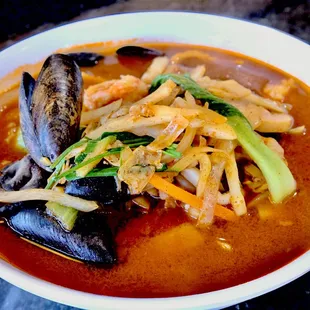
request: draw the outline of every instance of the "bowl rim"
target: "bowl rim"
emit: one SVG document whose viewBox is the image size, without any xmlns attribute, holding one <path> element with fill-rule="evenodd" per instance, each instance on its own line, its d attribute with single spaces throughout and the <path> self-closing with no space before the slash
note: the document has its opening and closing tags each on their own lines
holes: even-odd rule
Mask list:
<svg viewBox="0 0 310 310">
<path fill-rule="evenodd" d="M 178 15 L 182 14 L 191 15 L 197 15 L 213 17 L 218 18 L 222 18 L 228 20 L 232 20 L 254 25 L 263 28 L 280 33 L 286 36 L 307 46 L 310 45 L 304 40 L 280 29 L 274 28 L 270 26 L 257 23 L 253 21 L 240 18 L 236 17 L 232 17 L 214 14 L 210 13 L 206 13 L 196 12 L 184 10 L 177 11 L 171 10 L 163 10 L 165 11 L 155 10 L 148 11 L 146 10 L 142 10 L 134 12 L 129 12 L 113 13 L 108 15 L 95 17 L 81 20 L 65 22 L 64 24 L 58 25 L 42 32 L 30 35 L 6 47 L 0 51 L 2 53 L 11 48 L 23 43 L 28 40 L 38 36 L 40 36 L 44 33 L 50 32 L 60 28 L 65 28 L 68 26 L 79 23 L 87 23 L 91 20 L 99 20 L 104 18 L 108 18 L 118 16 L 130 15 L 161 14 L 174 14 Z"/>
<path fill-rule="evenodd" d="M 178 297 L 160 298 L 136 298 L 114 297 L 83 292 L 60 286 L 35 277 L 11 265 L 5 261 L 0 259 L 0 277 L 9 282 L 23 289 L 39 296 L 65 304 L 82 308 L 103 309 L 101 308 L 125 309 L 129 308 L 142 309 L 146 308 L 151 309 L 181 309 L 199 307 L 206 309 L 221 307 L 234 304 L 263 294 L 275 289 L 292 281 L 304 274 L 310 270 L 310 249 L 308 251 L 286 265 L 268 274 L 251 281 L 238 285 L 224 289 L 212 292 Z M 201 13 L 174 11 L 154 11 L 150 12 L 123 13 L 100 17 L 90 19 L 66 24 L 32 36 L 12 45 L 0 53 L 0 62 L 7 57 L 11 50 L 22 48 L 25 43 L 37 39 L 47 33 L 51 34 L 64 28 L 73 27 L 77 25 L 85 25 L 95 20 L 99 21 L 103 20 L 119 18 L 120 16 L 155 15 L 161 14 L 178 16 L 202 16 L 206 19 L 215 19 L 232 23 L 250 24 L 256 27 L 268 29 L 269 32 L 277 33 L 287 38 L 289 42 L 298 42 L 309 48 L 306 43 L 296 38 L 278 30 L 251 22 L 233 18 Z M 301 79 L 301 80 L 307 84 L 307 80 Z M 310 80 L 309 73 L 306 78 Z"/>
</svg>

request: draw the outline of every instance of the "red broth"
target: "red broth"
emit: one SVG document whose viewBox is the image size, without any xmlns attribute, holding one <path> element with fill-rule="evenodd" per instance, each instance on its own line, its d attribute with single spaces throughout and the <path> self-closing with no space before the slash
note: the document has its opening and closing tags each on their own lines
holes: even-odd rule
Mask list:
<svg viewBox="0 0 310 310">
<path fill-rule="evenodd" d="M 284 204 L 275 206 L 267 203 L 263 207 L 272 214 L 264 220 L 260 219 L 256 207 L 250 208 L 248 214 L 233 223 L 218 223 L 207 229 L 197 229 L 181 208 L 169 209 L 157 208 L 148 214 L 132 219 L 123 227 L 119 229 L 116 237 L 118 264 L 110 270 L 102 269 L 68 260 L 37 247 L 19 238 L 10 231 L 4 223 L 0 224 L 0 257 L 15 266 L 35 276 L 59 285 L 87 292 L 114 296 L 139 297 L 159 297 L 178 296 L 212 291 L 225 288 L 251 280 L 273 271 L 295 259 L 310 248 L 310 136 L 306 135 L 283 135 L 281 139 L 289 165 L 298 183 L 298 194 Z M 235 53 L 212 48 L 168 43 L 143 44 L 163 51 L 168 55 L 191 49 L 205 51 L 212 57 L 212 61 L 206 61 L 207 73 L 210 77 L 220 79 L 234 79 L 260 94 L 267 83 L 278 83 L 283 79 L 294 78 L 274 68 L 256 60 Z M 87 70 L 106 79 L 118 78 L 120 74 L 131 74 L 139 77 L 149 65 L 149 61 L 118 62 L 114 54 L 116 47 L 110 44 L 94 44 L 71 48 L 70 51 L 101 51 L 107 56 L 102 64 Z M 14 132 L 18 126 L 17 99 L 5 105 L 0 112 L 1 125 L 0 138 L 0 163 L 4 164 L 22 157 L 22 151 L 13 148 Z M 295 78 L 296 87 L 291 90 L 284 100 L 293 105 L 292 113 L 295 118 L 295 125 L 305 125 L 310 128 L 310 90 Z M 19 77 L 21 70 L 16 70 L 9 78 Z M 10 131 L 13 138 L 6 140 Z M 0 95 L 0 104 L 3 99 L 5 95 Z"/>
</svg>

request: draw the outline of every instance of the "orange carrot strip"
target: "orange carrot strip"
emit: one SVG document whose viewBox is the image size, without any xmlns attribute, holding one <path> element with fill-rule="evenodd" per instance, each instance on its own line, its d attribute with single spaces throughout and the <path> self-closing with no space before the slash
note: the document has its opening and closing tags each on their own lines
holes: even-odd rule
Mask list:
<svg viewBox="0 0 310 310">
<path fill-rule="evenodd" d="M 203 201 L 196 196 L 186 191 L 167 181 L 159 176 L 154 174 L 150 180 L 149 183 L 159 190 L 167 194 L 175 199 L 183 202 L 190 205 L 195 208 L 201 210 L 203 205 Z M 234 212 L 218 204 L 215 207 L 215 215 L 224 219 L 228 221 L 234 221 L 237 217 Z"/>
</svg>

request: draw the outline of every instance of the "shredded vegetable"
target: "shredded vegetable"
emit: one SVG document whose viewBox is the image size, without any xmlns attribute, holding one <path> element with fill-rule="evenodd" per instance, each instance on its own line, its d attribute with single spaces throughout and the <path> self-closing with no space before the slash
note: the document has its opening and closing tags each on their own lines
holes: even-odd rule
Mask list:
<svg viewBox="0 0 310 310">
<path fill-rule="evenodd" d="M 170 196 L 187 204 L 199 210 L 202 210 L 203 201 L 195 195 L 191 194 L 180 188 L 167 181 L 155 174 L 150 178 L 149 183 L 159 190 L 164 192 Z M 224 207 L 217 204 L 215 207 L 215 215 L 229 221 L 233 221 L 237 218 L 232 211 Z"/>
<path fill-rule="evenodd" d="M 88 80 L 90 86 L 85 90 L 84 107 L 81 117 L 81 123 L 83 132 L 81 140 L 72 145 L 61 154 L 49 167 L 53 172 L 48 181 L 46 190 L 57 188 L 58 183 L 65 189 L 67 182 L 85 178 L 114 177 L 119 189 L 125 184 L 131 197 L 131 203 L 139 206 L 147 213 L 152 207 L 144 193 L 153 193 L 152 198 L 165 200 L 165 207 L 182 206 L 189 215 L 197 221 L 197 225 L 208 225 L 212 223 L 215 216 L 231 221 L 247 213 L 245 190 L 250 191 L 259 198 L 269 194 L 273 202 L 280 203 L 296 191 L 296 183 L 287 165 L 283 148 L 276 139 L 259 134 L 256 132 L 269 132 L 300 134 L 305 132 L 305 127 L 301 126 L 292 129 L 294 119 L 289 113 L 291 105 L 262 97 L 233 80 L 219 81 L 206 76 L 206 66 L 198 61 L 213 61 L 209 55 L 195 51 L 188 51 L 172 56 L 156 57 L 141 78 L 126 75 L 114 80 L 91 79 L 85 72 L 83 78 Z M 70 207 L 79 210 L 83 209 L 76 201 L 66 202 L 67 196 L 54 196 L 63 194 L 47 190 L 51 206 L 65 216 Z M 195 58 L 198 63 L 195 68 L 187 68 L 183 61 Z M 30 192 L 30 197 L 42 197 L 40 192 Z M 90 205 L 83 210 L 90 211 Z"/>
<path fill-rule="evenodd" d="M 260 168 L 266 179 L 272 199 L 275 203 L 279 203 L 296 191 L 296 182 L 290 171 L 281 158 L 267 147 L 259 138 L 252 129 L 250 124 L 241 112 L 237 109 L 223 100 L 213 95 L 209 92 L 201 88 L 200 86 L 187 76 L 183 76 L 172 74 L 169 74 L 156 77 L 152 84 L 151 93 L 169 78 L 184 89 L 189 91 L 197 99 L 207 101 L 209 105 L 209 108 L 224 116 L 226 116 L 229 124 L 234 130 L 237 136 L 238 141 Z"/>
<path fill-rule="evenodd" d="M 0 191 L 0 202 L 10 203 L 14 203 L 22 201 L 29 201 L 36 200 L 49 201 L 53 202 L 58 203 L 64 206 L 71 207 L 77 210 L 84 212 L 89 212 L 93 211 L 99 207 L 99 206 L 96 202 L 92 201 L 85 200 L 77 197 L 74 197 L 64 193 L 52 190 L 40 189 L 27 189 L 29 190 L 11 191 Z"/>
</svg>

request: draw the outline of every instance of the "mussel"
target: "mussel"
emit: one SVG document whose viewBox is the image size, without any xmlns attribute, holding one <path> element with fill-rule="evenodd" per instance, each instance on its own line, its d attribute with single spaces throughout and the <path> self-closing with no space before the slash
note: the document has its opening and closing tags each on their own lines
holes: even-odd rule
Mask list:
<svg viewBox="0 0 310 310">
<path fill-rule="evenodd" d="M 78 66 L 71 56 L 59 54 L 54 54 L 46 59 L 36 82 L 28 73 L 23 73 L 20 89 L 19 105 L 20 111 L 20 121 L 23 138 L 29 154 L 22 159 L 3 169 L 0 179 L 0 184 L 3 190 L 15 190 L 44 187 L 49 174 L 49 166 L 62 152 L 76 141 L 78 136 L 83 94 L 82 76 Z M 32 201 L 27 203 L 23 202 L 0 207 L 0 218 L 4 218 L 11 229 L 21 236 L 35 243 L 80 261 L 107 266 L 114 264 L 116 260 L 111 229 L 107 223 L 107 214 L 101 210 L 88 213 L 79 212 L 73 228 L 70 232 L 64 230 L 54 217 L 46 212 L 45 202 Z M 102 180 L 78 180 L 70 182 L 65 190 L 72 195 L 94 200 L 98 200 L 105 204 L 115 204 L 128 198 L 128 191 L 124 184 L 118 189 L 114 179 L 107 179 Z"/>
<path fill-rule="evenodd" d="M 38 166 L 29 155 L 27 155 L 20 160 L 13 163 L 7 166 L 1 171 L 0 182 L 1 187 L 5 190 L 10 191 L 15 190 L 13 191 L 34 188 L 38 188 L 43 187 L 46 185 L 49 174 Z"/>
<path fill-rule="evenodd" d="M 99 61 L 105 57 L 101 55 L 96 53 L 85 52 L 81 52 L 79 53 L 72 53 L 66 54 L 71 57 L 72 57 L 75 62 L 76 62 L 78 66 L 83 67 L 92 67 L 98 64 Z"/>
<path fill-rule="evenodd" d="M 28 72 L 23 72 L 20 87 L 19 100 L 20 125 L 25 145 L 34 160 L 42 167 L 43 163 L 41 163 L 43 157 L 41 151 L 39 141 L 37 135 L 35 131 L 34 125 L 32 117 L 32 96 L 35 86 L 35 81 L 32 76 Z"/>
<path fill-rule="evenodd" d="M 47 166 L 52 162 L 68 147 L 76 141 L 77 137 L 82 106 L 83 88 L 82 76 L 79 68 L 71 56 L 60 54 L 53 54 L 47 58 L 43 65 L 37 81 L 35 83 L 32 77 L 27 73 L 23 73 L 20 89 L 20 95 L 19 99 L 21 130 L 25 144 L 33 160 L 41 167 L 48 170 Z"/>
<path fill-rule="evenodd" d="M 62 254 L 68 257 L 87 263 L 103 265 L 107 267 L 113 265 L 116 261 L 116 257 L 113 245 L 112 233 L 109 227 L 106 223 L 106 215 L 100 212 L 84 214 L 80 214 L 72 231 L 68 232 L 64 230 L 56 221 L 45 212 L 42 204 L 35 202 L 26 204 L 22 203 L 0 207 L 0 217 L 4 218 L 10 228 L 22 237 L 42 246 Z"/>
<path fill-rule="evenodd" d="M 88 178 L 83 178 L 75 180 L 69 182 L 66 186 L 65 192 L 70 195 L 75 196 L 89 200 L 93 200 L 98 201 L 106 205 L 117 205 L 126 201 L 130 199 L 130 195 L 128 190 L 128 186 L 123 182 L 118 185 L 114 177 L 96 177 L 92 178 L 90 177 Z"/>
<path fill-rule="evenodd" d="M 147 58 L 151 59 L 159 56 L 163 56 L 165 54 L 160 51 L 155 50 L 142 47 L 138 46 L 133 46 L 127 45 L 129 46 L 124 46 L 118 49 L 116 52 L 118 56 L 133 57 Z"/>
</svg>

